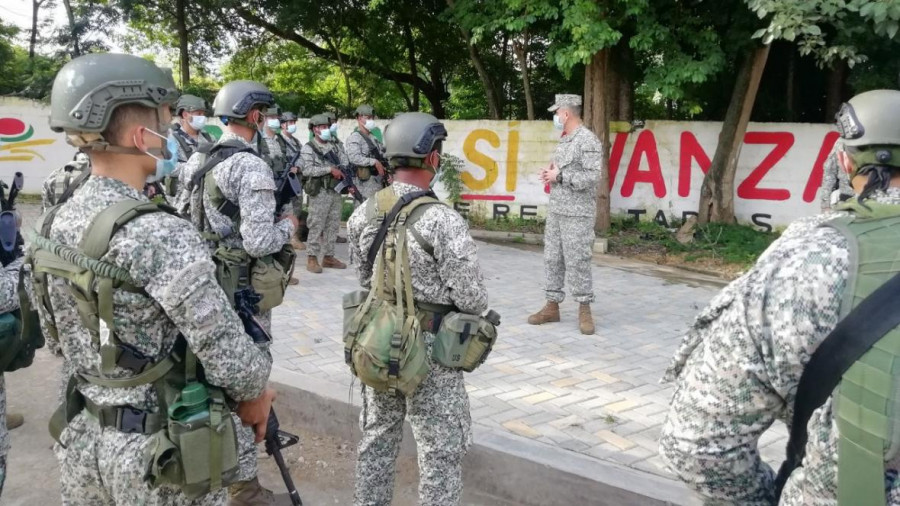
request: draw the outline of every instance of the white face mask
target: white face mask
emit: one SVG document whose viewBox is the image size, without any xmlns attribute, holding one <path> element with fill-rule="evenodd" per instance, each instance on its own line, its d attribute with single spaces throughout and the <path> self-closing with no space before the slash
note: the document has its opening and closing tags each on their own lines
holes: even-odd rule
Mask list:
<svg viewBox="0 0 900 506">
<path fill-rule="evenodd" d="M 364 124 L 364 128 L 369 131 L 375 130 L 376 126 L 376 122 L 372 119 L 367 119 Z"/>
<path fill-rule="evenodd" d="M 559 115 L 554 114 L 554 118 L 553 119 L 555 128 L 558 130 L 563 130 L 565 125 L 564 124 L 564 123 L 559 116 Z"/>
<path fill-rule="evenodd" d="M 190 122 L 191 127 L 195 130 L 199 131 L 203 129 L 207 122 L 207 117 L 200 115 L 198 116 L 192 116 Z"/>
</svg>

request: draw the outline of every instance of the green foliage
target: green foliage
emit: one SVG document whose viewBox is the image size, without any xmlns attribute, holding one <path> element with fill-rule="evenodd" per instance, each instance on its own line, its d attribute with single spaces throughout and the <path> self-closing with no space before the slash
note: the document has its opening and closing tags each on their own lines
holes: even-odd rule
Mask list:
<svg viewBox="0 0 900 506">
<path fill-rule="evenodd" d="M 746 225 L 711 223 L 707 225 L 696 225 L 692 243 L 682 244 L 676 240 L 673 232 L 653 221 L 637 221 L 632 217 L 614 217 L 610 231 L 610 240 L 613 245 L 617 243 L 627 246 L 653 245 L 660 247 L 667 253 L 684 254 L 687 261 L 712 258 L 721 260 L 727 263 L 748 266 L 755 262 L 758 257 L 778 237 L 777 233 L 763 232 Z M 681 225 L 676 221 L 674 226 Z"/>
<path fill-rule="evenodd" d="M 522 218 L 517 216 L 513 216 L 506 218 L 494 219 L 482 214 L 470 213 L 467 218 L 470 228 L 491 231 L 543 234 L 545 222 L 542 218 Z"/>
<path fill-rule="evenodd" d="M 352 199 L 342 199 L 341 218 L 341 222 L 346 222 L 350 217 L 355 209 L 354 204 L 355 201 Z"/>
<path fill-rule="evenodd" d="M 442 184 L 444 188 L 449 194 L 448 200 L 454 203 L 461 201 L 462 188 L 461 173 L 465 167 L 465 162 L 458 157 L 448 154 L 442 154 L 441 159 L 439 180 Z"/>
</svg>

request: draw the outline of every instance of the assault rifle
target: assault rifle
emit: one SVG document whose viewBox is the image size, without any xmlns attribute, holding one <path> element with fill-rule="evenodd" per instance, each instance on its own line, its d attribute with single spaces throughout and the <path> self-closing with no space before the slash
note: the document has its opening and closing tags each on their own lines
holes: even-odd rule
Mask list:
<svg viewBox="0 0 900 506">
<path fill-rule="evenodd" d="M 291 201 L 301 193 L 301 184 L 299 179 L 296 174 L 287 170 L 283 176 L 276 181 L 277 185 L 276 194 L 276 217 L 280 216 L 281 209 L 285 206 L 291 204 Z"/>
<path fill-rule="evenodd" d="M 0 181 L 0 214 L 0 264 L 5 266 L 23 255 L 24 242 L 19 229 L 19 221 L 15 209 L 15 200 L 23 186 L 24 178 L 22 172 L 16 172 L 11 187 L 4 182 Z M 10 189 L 7 195 L 6 189 Z"/>
<path fill-rule="evenodd" d="M 351 194 L 358 202 L 363 203 L 365 200 L 353 181 L 354 173 L 355 172 L 351 167 L 339 165 L 336 165 L 342 174 L 342 178 L 334 188 L 339 194 Z"/>
<path fill-rule="evenodd" d="M 267 419 L 267 427 L 265 439 L 266 452 L 273 457 L 279 469 L 291 500 L 293 506 L 302 506 L 302 501 L 290 475 L 290 472 L 285 463 L 281 450 L 297 444 L 299 440 L 298 436 L 282 431 L 273 407 Z M 271 336 L 256 316 L 258 312 L 258 304 L 263 298 L 251 288 L 245 288 L 234 293 L 235 309 L 243 324 L 246 333 L 252 338 L 255 343 L 270 343 L 272 340 Z"/>
</svg>

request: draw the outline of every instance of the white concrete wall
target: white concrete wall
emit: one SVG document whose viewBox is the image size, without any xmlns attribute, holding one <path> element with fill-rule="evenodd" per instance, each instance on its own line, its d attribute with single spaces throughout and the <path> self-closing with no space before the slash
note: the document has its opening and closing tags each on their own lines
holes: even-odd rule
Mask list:
<svg viewBox="0 0 900 506">
<path fill-rule="evenodd" d="M 720 127 L 720 123 L 648 121 L 644 128 L 631 133 L 611 133 L 612 208 L 615 213 L 644 213 L 641 219 L 651 219 L 659 213 L 667 219 L 696 211 L 704 169 L 713 156 Z M 492 214 L 531 215 L 544 213 L 548 197 L 537 176 L 541 168 L 549 164 L 559 136 L 550 121 L 447 121 L 449 137 L 444 150 L 466 161 L 462 210 Z M 736 215 L 743 222 L 782 227 L 798 217 L 818 212 L 817 193 L 824 161 L 837 135 L 827 124 L 750 124 L 740 159 L 736 182 Z M 12 98 L 0 98 L 0 179 L 9 180 L 17 170 L 25 174 L 25 192 L 38 192 L 42 181 L 50 171 L 70 160 L 74 153 L 62 135 L 51 132 L 48 125 L 49 107 L 40 103 Z M 345 139 L 355 126 L 355 120 L 341 120 L 339 137 Z M 301 120 L 297 137 L 306 141 L 305 120 Z M 212 120 L 209 128 L 217 131 L 218 121 Z"/>
</svg>

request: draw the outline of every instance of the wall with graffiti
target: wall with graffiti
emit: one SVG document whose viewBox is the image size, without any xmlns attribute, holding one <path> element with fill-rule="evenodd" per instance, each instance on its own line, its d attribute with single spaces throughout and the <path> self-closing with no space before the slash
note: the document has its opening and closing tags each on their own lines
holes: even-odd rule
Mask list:
<svg viewBox="0 0 900 506">
<path fill-rule="evenodd" d="M 630 132 L 612 132 L 611 139 L 610 179 L 613 212 L 666 222 L 696 211 L 702 179 L 714 154 L 720 123 L 648 121 L 643 128 Z M 445 151 L 465 159 L 463 202 L 456 206 L 462 212 L 474 212 L 496 216 L 538 216 L 544 214 L 547 201 L 547 190 L 538 180 L 538 172 L 549 163 L 559 136 L 549 121 L 528 122 L 510 121 L 449 121 Z M 736 180 L 736 213 L 742 222 L 753 223 L 763 228 L 782 226 L 799 217 L 818 212 L 817 191 L 821 182 L 823 164 L 837 137 L 829 124 L 751 124 L 745 137 Z M 8 180 L 16 170 L 25 174 L 25 192 L 38 192 L 42 181 L 50 171 L 71 159 L 75 150 L 67 145 L 62 135 L 51 132 L 48 126 L 49 108 L 39 103 L 0 97 L 0 179 Z M 340 124 L 340 138 L 346 138 L 356 122 L 344 120 Z M 207 128 L 216 136 L 221 132 L 219 123 L 212 120 Z M 297 135 L 304 141 L 308 134 L 302 129 Z"/>
</svg>

